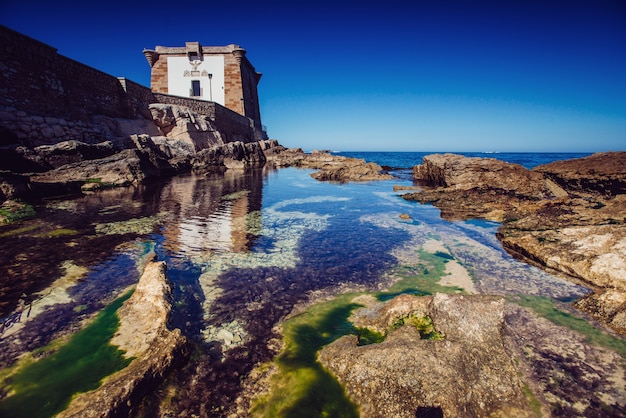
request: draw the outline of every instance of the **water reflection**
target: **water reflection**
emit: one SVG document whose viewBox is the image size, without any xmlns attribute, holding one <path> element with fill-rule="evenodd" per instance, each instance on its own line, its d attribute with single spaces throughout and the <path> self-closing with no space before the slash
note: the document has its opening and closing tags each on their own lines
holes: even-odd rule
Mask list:
<svg viewBox="0 0 626 418">
<path fill-rule="evenodd" d="M 203 257 L 208 253 L 217 252 L 246 252 L 255 238 L 247 232 L 251 229 L 249 215 L 261 209 L 263 185 L 263 175 L 261 171 L 251 171 L 244 175 L 228 172 L 223 175 L 210 178 L 188 177 L 172 179 L 160 192 L 160 210 L 169 214 L 161 232 L 166 237 L 165 246 L 169 253 L 192 258 Z"/>
<path fill-rule="evenodd" d="M 188 259 L 212 252 L 245 252 L 256 238 L 248 232 L 249 214 L 261 210 L 263 174 L 260 170 L 246 173 L 232 173 L 208 178 L 191 176 L 178 177 L 164 183 L 106 190 L 75 199 L 34 202 L 38 213 L 37 218 L 0 227 L 0 315 L 2 327 L 0 337 L 0 365 L 9 365 L 23 352 L 32 350 L 71 330 L 80 321 L 103 307 L 138 279 L 143 257 L 157 245 L 162 245 L 173 277 L 182 277 L 197 269 Z M 177 269 L 186 273 L 181 275 Z"/>
</svg>

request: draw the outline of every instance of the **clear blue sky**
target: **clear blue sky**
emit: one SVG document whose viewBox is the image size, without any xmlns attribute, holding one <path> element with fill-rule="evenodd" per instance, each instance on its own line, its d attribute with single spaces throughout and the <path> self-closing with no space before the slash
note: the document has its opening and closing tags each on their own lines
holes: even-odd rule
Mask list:
<svg viewBox="0 0 626 418">
<path fill-rule="evenodd" d="M 204 45 L 239 44 L 248 51 L 248 58 L 263 76 L 259 85 L 262 118 L 270 136 L 286 146 L 306 149 L 422 151 L 602 151 L 626 149 L 626 0 L 550 0 L 450 1 L 446 0 L 310 1 L 152 1 L 148 2 L 30 1 L 0 0 L 0 23 L 57 48 L 59 53 L 116 76 L 124 76 L 148 87 L 150 70 L 141 50 L 158 46 L 183 46 L 186 41 L 198 41 Z"/>
</svg>

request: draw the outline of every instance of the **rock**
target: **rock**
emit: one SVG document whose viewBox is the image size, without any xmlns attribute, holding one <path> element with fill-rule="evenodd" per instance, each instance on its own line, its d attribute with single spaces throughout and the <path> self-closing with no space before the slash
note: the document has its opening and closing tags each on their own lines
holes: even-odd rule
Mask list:
<svg viewBox="0 0 626 418">
<path fill-rule="evenodd" d="M 90 189 L 115 186 L 125 186 L 175 174 L 176 169 L 170 165 L 165 155 L 152 141 L 148 135 L 134 135 L 132 141 L 136 144 L 136 149 L 127 149 L 105 158 L 69 164 L 47 172 L 32 175 L 30 181 L 38 190 L 43 188 L 37 184 L 43 184 L 47 187 L 52 184 L 71 185 L 79 184 Z"/>
<path fill-rule="evenodd" d="M 174 105 L 153 103 L 149 107 L 154 121 L 166 137 L 185 142 L 191 145 L 195 151 L 199 151 L 220 145 L 225 145 L 222 136 L 207 116 L 198 114 L 185 107 Z"/>
<path fill-rule="evenodd" d="M 266 160 L 264 152 L 261 145 L 257 142 L 249 143 L 245 143 L 237 141 L 203 150 L 194 155 L 191 162 L 194 171 L 199 172 L 208 172 L 223 171 L 226 169 L 240 169 L 259 168 L 263 166 Z"/>
<path fill-rule="evenodd" d="M 118 311 L 120 326 L 111 343 L 125 351 L 125 357 L 136 357 L 127 367 L 106 378 L 98 389 L 77 395 L 66 409 L 56 417 L 103 417 L 130 416 L 146 392 L 160 383 L 166 373 L 186 356 L 186 340 L 179 329 L 169 330 L 168 323 L 171 312 L 171 288 L 167 277 L 165 262 L 152 262 L 147 264 L 133 294 Z"/>
<path fill-rule="evenodd" d="M 521 165 L 507 163 L 500 160 L 489 158 L 469 158 L 454 154 L 435 154 L 424 156 L 422 164 L 414 167 L 413 172 L 414 179 L 423 182 L 429 186 L 442 187 L 454 190 L 489 189 L 500 189 L 509 194 L 530 198 L 539 198 L 554 197 L 545 184 L 543 176 L 539 173 L 528 170 Z"/>
<path fill-rule="evenodd" d="M 70 140 L 51 145 L 42 145 L 33 149 L 43 162 L 52 168 L 57 168 L 67 164 L 74 163 L 86 160 L 92 160 L 105 158 L 120 150 L 115 148 L 112 142 L 108 141 L 97 144 L 89 144 L 74 140 Z"/>
<path fill-rule="evenodd" d="M 561 187 L 571 192 L 595 193 L 608 196 L 614 196 L 626 193 L 626 151 L 614 152 L 597 153 L 588 157 L 563 161 L 558 161 L 536 167 L 532 171 L 541 173 L 546 177 L 551 179 Z"/>
<path fill-rule="evenodd" d="M 393 176 L 381 173 L 382 169 L 378 164 L 372 162 L 368 163 L 362 160 L 354 159 L 347 159 L 345 160 L 340 160 L 339 166 L 333 167 L 325 166 L 322 170 L 310 175 L 315 179 L 323 181 L 335 181 L 339 182 L 354 181 L 366 181 L 389 180 L 394 178 Z"/>
<path fill-rule="evenodd" d="M 389 174 L 381 173 L 382 167 L 372 162 L 368 163 L 365 160 L 340 156 L 335 156 L 326 151 L 314 151 L 308 154 L 303 152 L 301 148 L 286 149 L 277 147 L 271 152 L 265 151 L 268 162 L 275 167 L 290 167 L 309 168 L 321 170 L 310 175 L 314 178 L 321 181 L 334 181 L 338 182 L 357 181 L 366 181 L 387 180 L 395 178 Z"/>
<path fill-rule="evenodd" d="M 626 329 L 626 292 L 615 290 L 609 290 L 602 292 L 594 293 L 576 302 L 576 306 L 580 309 L 589 313 L 618 329 Z"/>
<path fill-rule="evenodd" d="M 17 198 L 27 194 L 28 190 L 28 177 L 26 176 L 5 171 L 0 171 L 0 204 L 6 200 Z"/>
<path fill-rule="evenodd" d="M 24 146 L 19 145 L 15 146 L 4 147 L 0 149 L 0 170 L 9 172 L 22 174 L 36 172 L 41 172 L 49 170 L 53 168 L 50 164 L 45 161 L 42 157 L 33 150 Z"/>
<path fill-rule="evenodd" d="M 451 154 L 426 156 L 422 165 L 414 168 L 414 174 L 426 185 L 421 192 L 404 194 L 404 199 L 430 203 L 440 208 L 442 217 L 448 219 L 462 219 L 477 217 L 503 222 L 496 235 L 506 250 L 516 257 L 554 273 L 585 282 L 593 288 L 622 292 L 626 292 L 626 196 L 624 192 L 626 152 L 595 154 L 586 158 L 557 162 L 537 167 L 531 171 L 522 167 L 491 159 L 465 157 Z M 617 331 L 626 335 L 626 328 L 620 325 L 622 321 L 606 317 L 603 305 L 609 300 L 599 297 L 588 303 L 579 305 L 599 319 L 605 321 Z"/>
<path fill-rule="evenodd" d="M 403 295 L 364 314 L 355 313 L 359 318 L 356 323 L 377 329 L 387 328 L 395 319 L 414 315 L 431 317 L 434 327 L 446 337 L 440 340 L 424 340 L 415 326 L 405 325 L 390 331 L 383 343 L 357 346 L 357 336 L 344 336 L 322 349 L 319 354 L 319 361 L 345 385 L 347 393 L 358 404 L 361 417 L 470 416 L 478 417 L 501 416 L 534 417 L 522 390 L 523 386 L 512 358 L 505 348 L 503 337 L 504 315 L 504 300 L 498 297 L 484 296 L 466 296 L 437 294 L 433 296 L 421 297 Z"/>
</svg>

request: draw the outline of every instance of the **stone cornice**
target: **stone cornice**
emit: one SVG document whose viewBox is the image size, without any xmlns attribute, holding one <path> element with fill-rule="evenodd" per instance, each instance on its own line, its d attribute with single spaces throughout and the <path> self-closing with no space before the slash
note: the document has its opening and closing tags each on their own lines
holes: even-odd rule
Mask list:
<svg viewBox="0 0 626 418">
<path fill-rule="evenodd" d="M 225 46 L 202 46 L 202 54 L 229 54 L 234 52 L 232 51 L 239 51 L 241 50 L 245 52 L 239 45 L 232 44 Z M 156 46 L 155 50 L 158 54 L 167 55 L 185 55 L 188 51 L 187 47 L 176 47 Z"/>
</svg>

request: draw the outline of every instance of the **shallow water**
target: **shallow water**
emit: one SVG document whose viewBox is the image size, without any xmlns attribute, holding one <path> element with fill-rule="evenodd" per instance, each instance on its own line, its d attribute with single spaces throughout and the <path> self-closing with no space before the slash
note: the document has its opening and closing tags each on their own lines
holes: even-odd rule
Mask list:
<svg viewBox="0 0 626 418">
<path fill-rule="evenodd" d="M 0 342 L 0 367 L 7 367 L 22 353 L 41 347 L 55 338 L 75 330 L 79 321 L 102 309 L 138 279 L 141 266 L 150 251 L 166 262 L 174 293 L 173 324 L 199 345 L 201 366 L 191 367 L 176 377 L 190 404 L 201 398 L 215 411 L 231 403 L 240 388 L 240 380 L 259 362 L 268 360 L 274 355 L 267 342 L 277 336 L 273 327 L 298 304 L 319 293 L 347 290 L 373 290 L 388 282 L 398 266 L 417 266 L 420 251 L 449 253 L 456 268 L 449 275 L 473 292 L 507 295 L 522 294 L 572 300 L 586 293 L 586 289 L 514 260 L 504 251 L 494 236 L 498 224 L 484 221 L 450 222 L 441 219 L 435 207 L 402 200 L 392 185 L 411 185 L 408 180 L 342 184 L 318 182 L 308 175 L 313 171 L 290 168 L 276 171 L 254 171 L 211 177 L 182 176 L 160 183 L 135 188 L 110 190 L 72 199 L 36 202 L 37 218 L 0 227 L 0 275 L 1 279 L 0 314 L 5 323 Z M 195 373 L 205 386 L 189 383 Z"/>
</svg>

